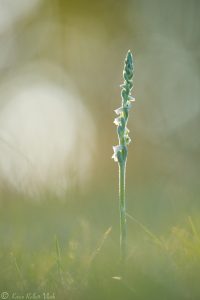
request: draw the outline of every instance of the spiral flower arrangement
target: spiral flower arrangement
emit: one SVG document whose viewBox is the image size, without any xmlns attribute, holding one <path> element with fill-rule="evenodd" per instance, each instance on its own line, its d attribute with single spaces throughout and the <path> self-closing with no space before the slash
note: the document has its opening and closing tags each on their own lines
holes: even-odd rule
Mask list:
<svg viewBox="0 0 200 300">
<path fill-rule="evenodd" d="M 116 115 L 117 113 L 117 118 L 115 118 L 114 123 L 117 127 L 117 132 L 119 144 L 117 146 L 113 146 L 114 153 L 112 157 L 114 161 L 118 162 L 119 170 L 119 197 L 120 219 L 120 241 L 121 259 L 124 260 L 126 256 L 126 243 L 127 235 L 126 216 L 125 193 L 125 182 L 126 166 L 128 150 L 128 146 L 131 141 L 129 134 L 129 129 L 127 128 L 127 124 L 130 110 L 133 104 L 132 104 L 135 100 L 135 98 L 131 96 L 131 91 L 133 87 L 133 78 L 134 72 L 133 57 L 129 49 L 125 60 L 123 73 L 124 83 L 120 87 L 122 88 L 121 93 L 121 100 L 122 98 L 121 106 L 115 110 Z"/>
</svg>

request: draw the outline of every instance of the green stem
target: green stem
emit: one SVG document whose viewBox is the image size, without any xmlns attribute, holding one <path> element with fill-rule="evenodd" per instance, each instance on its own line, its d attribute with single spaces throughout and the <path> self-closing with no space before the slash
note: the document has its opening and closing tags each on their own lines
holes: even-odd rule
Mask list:
<svg viewBox="0 0 200 300">
<path fill-rule="evenodd" d="M 125 178 L 126 166 L 126 162 L 121 162 L 119 165 L 119 200 L 120 218 L 120 245 L 121 259 L 122 263 L 125 259 L 126 257 L 126 246 L 127 240 L 126 242 L 127 236 L 126 215 L 125 196 Z"/>
</svg>

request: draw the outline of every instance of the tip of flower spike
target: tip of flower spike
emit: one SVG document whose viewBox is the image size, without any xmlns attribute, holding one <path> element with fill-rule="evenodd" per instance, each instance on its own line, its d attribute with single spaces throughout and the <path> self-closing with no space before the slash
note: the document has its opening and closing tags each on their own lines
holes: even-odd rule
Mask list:
<svg viewBox="0 0 200 300">
<path fill-rule="evenodd" d="M 124 83 L 127 84 L 129 83 L 131 86 L 131 87 L 128 88 L 131 89 L 132 89 L 132 85 L 133 71 L 134 73 L 133 57 L 131 52 L 130 49 L 127 53 L 125 60 L 124 65 L 123 77 L 125 81 Z"/>
<path fill-rule="evenodd" d="M 132 54 L 130 50 L 128 50 L 126 58 L 127 63 L 130 65 L 134 64 L 133 63 L 133 58 Z"/>
<path fill-rule="evenodd" d="M 131 50 L 129 49 L 127 53 L 127 57 L 130 56 L 132 56 Z"/>
</svg>

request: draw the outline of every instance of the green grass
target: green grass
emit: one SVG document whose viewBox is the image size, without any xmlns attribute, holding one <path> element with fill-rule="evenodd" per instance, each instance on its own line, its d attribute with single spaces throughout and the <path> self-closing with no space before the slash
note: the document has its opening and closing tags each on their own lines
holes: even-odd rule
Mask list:
<svg viewBox="0 0 200 300">
<path fill-rule="evenodd" d="M 128 215 L 129 231 L 127 260 L 122 274 L 119 260 L 117 208 L 112 221 L 107 213 L 102 215 L 101 206 L 95 211 L 93 201 L 84 202 L 90 195 L 81 196 L 76 195 L 76 200 L 68 196 L 68 202 L 64 203 L 60 202 L 56 199 L 50 199 L 38 204 L 20 199 L 11 199 L 1 203 L 0 228 L 0 241 L 1 245 L 0 260 L 1 269 L 0 276 L 0 291 L 8 291 L 11 296 L 13 292 L 23 296 L 29 292 L 41 294 L 45 292 L 54 295 L 56 299 L 136 299 L 147 300 L 164 299 L 169 300 L 199 299 L 200 295 L 199 279 L 200 275 L 200 223 L 197 217 L 182 216 L 182 223 L 172 225 L 161 233 L 159 228 L 157 232 L 133 216 Z M 92 193 L 90 200 L 95 198 Z"/>
</svg>

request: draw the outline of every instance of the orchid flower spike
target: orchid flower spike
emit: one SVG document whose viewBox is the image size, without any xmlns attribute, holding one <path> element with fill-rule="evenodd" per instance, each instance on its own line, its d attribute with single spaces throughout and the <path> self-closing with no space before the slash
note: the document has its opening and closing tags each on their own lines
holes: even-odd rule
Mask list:
<svg viewBox="0 0 200 300">
<path fill-rule="evenodd" d="M 119 168 L 119 197 L 120 219 L 120 241 L 121 259 L 123 262 L 126 257 L 126 237 L 127 233 L 126 224 L 126 217 L 125 194 L 125 185 L 126 163 L 127 159 L 128 147 L 127 147 L 131 140 L 129 136 L 129 131 L 127 127 L 128 118 L 129 116 L 129 112 L 133 105 L 135 98 L 131 96 L 131 91 L 133 87 L 133 80 L 134 70 L 133 59 L 132 55 L 130 51 L 128 51 L 125 61 L 124 65 L 123 76 L 124 81 L 121 86 L 121 106 L 115 110 L 116 115 L 117 113 L 117 118 L 115 118 L 114 123 L 117 127 L 117 132 L 119 144 L 113 147 L 114 153 L 112 157 L 118 164 Z"/>
<path fill-rule="evenodd" d="M 115 110 L 115 112 L 118 116 L 119 117 L 115 118 L 114 123 L 117 127 L 117 131 L 119 143 L 118 148 L 116 148 L 117 146 L 113 147 L 114 151 L 114 153 L 112 157 L 116 162 L 119 162 L 116 151 L 121 152 L 124 162 L 126 161 L 128 149 L 127 150 L 127 145 L 129 144 L 131 140 L 128 134 L 129 130 L 128 131 L 127 125 L 129 114 L 130 109 L 133 107 L 133 103 L 135 102 L 135 98 L 131 96 L 131 91 L 133 87 L 133 78 L 134 72 L 133 57 L 130 51 L 130 49 L 128 52 L 125 60 L 123 74 L 124 82 L 120 87 L 122 88 L 121 93 L 122 102 L 121 100 L 121 106 Z"/>
</svg>

